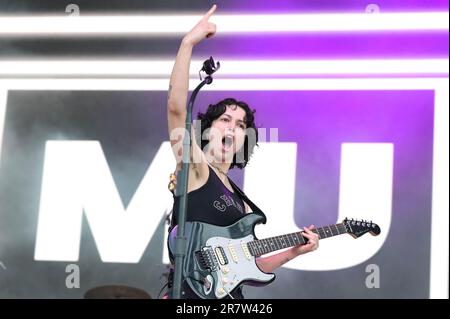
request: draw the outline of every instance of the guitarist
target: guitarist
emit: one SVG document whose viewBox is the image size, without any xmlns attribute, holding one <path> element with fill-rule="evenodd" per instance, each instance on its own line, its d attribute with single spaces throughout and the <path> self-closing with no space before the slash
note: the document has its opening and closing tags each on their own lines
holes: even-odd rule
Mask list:
<svg viewBox="0 0 450 319">
<path fill-rule="evenodd" d="M 250 212 L 250 207 L 233 190 L 227 174 L 229 170 L 235 167 L 244 168 L 248 162 L 254 148 L 257 144 L 258 138 L 254 120 L 254 111 L 244 102 L 232 98 L 228 98 L 208 106 L 207 112 L 198 114 L 202 136 L 201 141 L 192 140 L 191 161 L 189 173 L 188 194 L 187 221 L 199 221 L 221 226 L 226 226 L 232 224 L 244 214 Z M 182 158 L 182 143 L 184 132 L 188 91 L 189 69 L 193 48 L 201 41 L 214 35 L 216 31 L 216 25 L 208 21 L 217 8 L 215 4 L 206 14 L 182 40 L 171 75 L 168 95 L 167 108 L 169 133 L 173 152 L 177 160 L 177 170 L 181 170 Z M 271 256 L 257 258 L 257 265 L 264 272 L 271 272 L 297 256 L 310 252 L 318 248 L 318 236 L 311 231 L 313 225 L 305 229 L 303 236 L 309 239 L 309 243 L 293 247 Z M 182 286 L 182 298 L 198 298 L 185 281 Z M 240 287 L 232 292 L 233 298 L 243 299 L 242 291 Z M 174 196 L 174 212 L 178 211 L 179 197 Z M 177 224 L 176 216 L 173 217 L 172 226 Z M 249 138 L 248 132 L 253 132 L 253 138 Z M 172 174 L 172 186 L 176 182 Z M 172 283 L 169 279 L 169 289 Z"/>
</svg>

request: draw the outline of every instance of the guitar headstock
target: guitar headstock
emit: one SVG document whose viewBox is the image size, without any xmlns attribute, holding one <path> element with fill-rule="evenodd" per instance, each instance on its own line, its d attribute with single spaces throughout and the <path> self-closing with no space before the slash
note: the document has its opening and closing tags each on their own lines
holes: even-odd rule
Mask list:
<svg viewBox="0 0 450 319">
<path fill-rule="evenodd" d="M 371 221 L 360 220 L 344 218 L 343 225 L 345 225 L 347 232 L 354 237 L 357 238 L 369 232 L 370 233 L 375 236 L 379 235 L 381 231 L 379 226 Z"/>
</svg>

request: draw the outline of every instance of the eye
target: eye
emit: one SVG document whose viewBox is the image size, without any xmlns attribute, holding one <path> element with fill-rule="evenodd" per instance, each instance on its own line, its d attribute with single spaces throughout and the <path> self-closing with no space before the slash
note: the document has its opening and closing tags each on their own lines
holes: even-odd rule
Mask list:
<svg viewBox="0 0 450 319">
<path fill-rule="evenodd" d="M 221 120 L 225 122 L 229 122 L 229 119 L 225 117 L 224 116 Z"/>
</svg>

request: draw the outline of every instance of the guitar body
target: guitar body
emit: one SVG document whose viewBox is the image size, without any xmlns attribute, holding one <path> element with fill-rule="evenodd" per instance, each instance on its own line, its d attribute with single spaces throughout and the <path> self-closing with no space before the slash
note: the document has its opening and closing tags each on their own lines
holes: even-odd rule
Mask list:
<svg viewBox="0 0 450 319">
<path fill-rule="evenodd" d="M 183 275 L 190 288 L 202 299 L 220 299 L 225 297 L 241 285 L 267 285 L 275 279 L 275 275 L 262 272 L 257 266 L 255 257 L 248 251 L 247 244 L 255 240 L 254 229 L 257 224 L 265 222 L 265 217 L 255 213 L 247 214 L 230 226 L 222 227 L 200 222 L 186 222 L 185 227 L 185 234 L 188 239 L 187 244 L 187 251 L 183 269 Z M 169 235 L 169 252 L 173 254 L 175 242 L 176 226 Z"/>
</svg>

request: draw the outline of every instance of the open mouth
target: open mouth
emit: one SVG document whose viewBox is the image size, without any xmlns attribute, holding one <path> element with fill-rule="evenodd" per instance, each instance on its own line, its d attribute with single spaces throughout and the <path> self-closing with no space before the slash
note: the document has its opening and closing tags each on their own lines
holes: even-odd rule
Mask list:
<svg viewBox="0 0 450 319">
<path fill-rule="evenodd" d="M 222 138 L 222 144 L 225 151 L 226 151 L 230 150 L 233 144 L 233 137 L 231 136 L 226 136 Z"/>
</svg>

